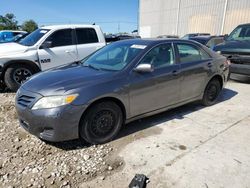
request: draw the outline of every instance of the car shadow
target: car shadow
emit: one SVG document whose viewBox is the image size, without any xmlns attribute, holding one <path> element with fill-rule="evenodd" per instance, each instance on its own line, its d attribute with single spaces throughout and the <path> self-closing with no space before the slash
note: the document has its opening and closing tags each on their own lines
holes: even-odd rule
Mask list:
<svg viewBox="0 0 250 188">
<path fill-rule="evenodd" d="M 143 130 L 146 129 L 150 128 L 156 125 L 175 119 L 183 119 L 185 115 L 200 110 L 204 108 L 206 108 L 199 103 L 200 102 L 195 102 L 170 110 L 151 116 L 134 121 L 125 125 L 122 129 L 118 135 L 114 140 L 120 139 L 127 136 Z M 48 142 L 47 143 L 55 147 L 65 150 L 72 150 L 84 148 L 91 146 L 92 145 L 87 143 L 82 140 L 78 139 L 79 140 L 68 141 L 56 143 L 52 143 Z M 219 98 L 217 104 L 225 101 L 229 100 L 238 94 L 238 92 L 225 88 Z"/>
</svg>

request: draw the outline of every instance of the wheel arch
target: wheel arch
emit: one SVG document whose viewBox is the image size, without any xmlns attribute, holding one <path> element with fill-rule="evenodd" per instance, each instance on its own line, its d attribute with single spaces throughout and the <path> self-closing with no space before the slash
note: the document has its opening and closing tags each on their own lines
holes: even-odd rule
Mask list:
<svg viewBox="0 0 250 188">
<path fill-rule="evenodd" d="M 212 77 L 210 79 L 207 83 L 207 84 L 211 81 L 215 79 L 219 80 L 221 87 L 222 90 L 224 84 L 223 77 L 221 75 L 217 74 Z"/>
<path fill-rule="evenodd" d="M 111 101 L 114 102 L 121 108 L 123 117 L 123 123 L 125 123 L 126 117 L 127 116 L 126 113 L 126 109 L 124 103 L 119 99 L 115 97 L 102 97 L 104 98 L 100 98 L 91 102 L 86 109 L 81 116 L 79 123 L 78 127 L 79 125 L 78 131 L 80 135 L 80 129 L 81 123 L 84 117 L 90 108 L 96 104 L 107 101 Z"/>
<path fill-rule="evenodd" d="M 3 79 L 6 71 L 11 65 L 20 64 L 27 65 L 33 68 L 33 71 L 34 69 L 36 73 L 41 71 L 40 67 L 34 62 L 29 60 L 11 60 L 4 64 L 2 71 L 1 79 Z"/>
</svg>

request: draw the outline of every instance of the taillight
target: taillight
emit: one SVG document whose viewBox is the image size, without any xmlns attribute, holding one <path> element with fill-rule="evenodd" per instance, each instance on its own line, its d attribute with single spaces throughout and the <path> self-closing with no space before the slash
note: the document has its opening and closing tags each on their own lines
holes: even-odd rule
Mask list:
<svg viewBox="0 0 250 188">
<path fill-rule="evenodd" d="M 228 58 L 224 63 L 225 68 L 226 67 L 230 66 L 231 62 Z"/>
</svg>

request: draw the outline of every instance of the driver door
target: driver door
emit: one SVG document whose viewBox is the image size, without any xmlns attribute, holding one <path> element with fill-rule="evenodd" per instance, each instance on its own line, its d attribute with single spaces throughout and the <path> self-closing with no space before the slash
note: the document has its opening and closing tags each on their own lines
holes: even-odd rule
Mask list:
<svg viewBox="0 0 250 188">
<path fill-rule="evenodd" d="M 179 99 L 180 85 L 180 77 L 179 73 L 180 69 L 179 64 L 175 64 L 175 55 L 173 47 L 171 43 L 162 44 L 155 47 L 149 52 L 145 55 L 140 64 L 152 64 L 154 67 L 154 72 L 148 72 L 140 73 L 133 71 L 131 72 L 130 79 L 130 89 L 129 93 L 130 97 L 130 111 L 133 116 L 139 115 L 145 113 L 156 110 L 178 103 Z"/>
<path fill-rule="evenodd" d="M 42 47 L 42 44 L 38 50 L 39 61 L 41 66 L 42 70 L 45 70 L 59 66 L 73 62 L 77 60 L 77 51 L 76 46 L 73 41 L 73 29 L 64 29 L 56 31 L 49 36 L 46 40 L 51 42 L 51 47 L 45 48 Z"/>
</svg>

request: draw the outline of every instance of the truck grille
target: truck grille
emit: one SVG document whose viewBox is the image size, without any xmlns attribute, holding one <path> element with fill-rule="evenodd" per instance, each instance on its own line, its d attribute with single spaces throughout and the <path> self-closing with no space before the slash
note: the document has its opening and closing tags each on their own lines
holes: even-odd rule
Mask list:
<svg viewBox="0 0 250 188">
<path fill-rule="evenodd" d="M 35 97 L 24 95 L 20 95 L 22 96 L 18 97 L 17 102 L 18 104 L 24 107 L 28 107 L 35 99 Z"/>
</svg>

